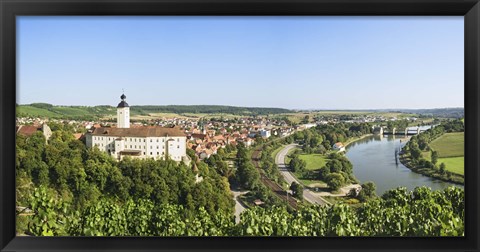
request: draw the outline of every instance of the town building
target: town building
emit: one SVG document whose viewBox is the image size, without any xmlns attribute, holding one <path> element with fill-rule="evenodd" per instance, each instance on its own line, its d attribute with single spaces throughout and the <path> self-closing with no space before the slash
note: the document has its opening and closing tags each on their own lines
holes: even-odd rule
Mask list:
<svg viewBox="0 0 480 252">
<path fill-rule="evenodd" d="M 338 142 L 336 143 L 332 146 L 333 150 L 339 151 L 337 152 L 345 151 L 345 146 L 342 144 L 344 143 Z"/>
<path fill-rule="evenodd" d="M 128 104 L 125 100 L 126 96 L 122 93 L 121 100 L 117 107 L 117 123 L 116 127 L 96 127 L 86 134 L 86 143 L 87 147 L 91 148 L 95 146 L 101 150 L 109 154 L 119 160 L 126 156 L 141 158 L 145 158 L 164 159 L 169 158 L 176 161 L 183 161 L 189 164 L 189 159 L 186 153 L 186 135 L 183 131 L 176 127 L 169 128 L 157 126 L 140 126 L 130 128 L 130 108 Z"/>
<path fill-rule="evenodd" d="M 34 134 L 38 131 L 42 132 L 46 140 L 47 143 L 52 134 L 52 132 L 49 126 L 45 123 L 44 122 L 41 126 L 29 125 L 21 125 L 16 127 L 16 133 L 20 135 L 26 136 L 30 136 Z"/>
</svg>

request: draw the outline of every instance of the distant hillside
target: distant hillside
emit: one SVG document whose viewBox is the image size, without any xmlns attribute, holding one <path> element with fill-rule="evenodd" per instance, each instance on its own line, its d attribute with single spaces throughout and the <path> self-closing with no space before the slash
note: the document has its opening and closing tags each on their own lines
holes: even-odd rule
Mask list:
<svg viewBox="0 0 480 252">
<path fill-rule="evenodd" d="M 463 118 L 464 116 L 464 108 L 440 108 L 436 109 L 399 109 L 394 111 L 397 112 L 410 113 L 430 116 L 448 118 Z"/>
<path fill-rule="evenodd" d="M 292 112 L 291 110 L 278 108 L 266 108 L 244 107 L 225 106 L 215 105 L 171 105 L 163 106 L 149 105 L 147 106 L 131 106 L 131 112 L 132 116 L 141 115 L 148 115 L 156 113 L 194 114 L 220 114 L 247 115 L 260 115 L 286 113 Z M 116 116 L 116 107 L 105 105 L 89 107 L 87 106 L 57 106 L 46 103 L 34 103 L 26 105 L 17 105 L 17 117 L 24 117 L 28 116 L 33 117 L 46 117 L 51 118 L 74 119 L 91 120 L 106 116 Z"/>
</svg>

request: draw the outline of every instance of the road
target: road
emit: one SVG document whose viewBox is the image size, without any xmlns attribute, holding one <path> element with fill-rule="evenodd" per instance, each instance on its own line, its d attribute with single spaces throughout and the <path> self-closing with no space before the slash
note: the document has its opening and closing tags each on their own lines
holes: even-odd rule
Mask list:
<svg viewBox="0 0 480 252">
<path fill-rule="evenodd" d="M 248 193 L 250 191 L 237 191 L 231 190 L 234 196 L 235 204 L 235 220 L 237 224 L 240 222 L 240 214 L 246 209 L 240 202 L 237 197 L 244 194 Z"/>
<path fill-rule="evenodd" d="M 275 158 L 275 161 L 280 171 L 280 172 L 284 178 L 288 183 L 288 184 L 292 184 L 292 182 L 295 182 L 301 184 L 290 172 L 286 166 L 285 162 L 285 158 L 287 155 L 288 151 L 296 147 L 298 145 L 294 144 L 291 144 L 286 146 L 279 152 L 278 153 Z M 322 205 L 329 204 L 329 203 L 319 196 L 314 194 L 313 192 L 308 189 L 304 189 L 303 194 L 304 199 L 313 204 L 317 204 Z"/>
</svg>

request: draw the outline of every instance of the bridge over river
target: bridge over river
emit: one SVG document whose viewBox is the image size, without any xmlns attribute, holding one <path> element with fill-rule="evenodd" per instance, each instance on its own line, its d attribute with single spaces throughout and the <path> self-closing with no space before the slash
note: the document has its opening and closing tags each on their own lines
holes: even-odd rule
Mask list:
<svg viewBox="0 0 480 252">
<path fill-rule="evenodd" d="M 386 127 L 375 127 L 373 132 L 377 135 L 401 135 L 406 136 L 417 135 L 429 129 L 434 126 L 428 125 L 428 126 L 424 126 L 408 127 L 404 129 L 399 129 L 395 128 L 391 129 L 391 130 Z"/>
</svg>

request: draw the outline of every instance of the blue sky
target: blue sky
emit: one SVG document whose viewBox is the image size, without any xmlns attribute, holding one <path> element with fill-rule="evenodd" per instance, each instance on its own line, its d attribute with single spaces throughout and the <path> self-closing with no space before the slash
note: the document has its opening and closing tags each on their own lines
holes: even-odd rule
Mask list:
<svg viewBox="0 0 480 252">
<path fill-rule="evenodd" d="M 193 105 L 202 104 L 265 107 L 277 107 L 293 109 L 363 109 L 464 107 L 464 30 L 463 17 L 181 17 L 17 17 L 17 104 L 45 102 L 57 105 L 116 105 L 124 88 L 129 105 Z"/>
</svg>

